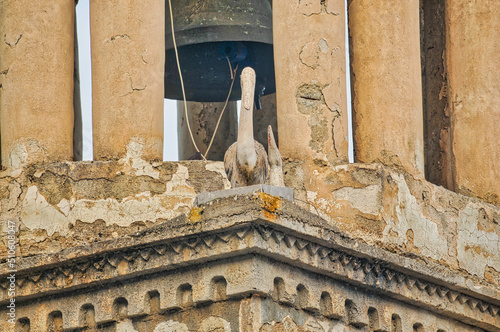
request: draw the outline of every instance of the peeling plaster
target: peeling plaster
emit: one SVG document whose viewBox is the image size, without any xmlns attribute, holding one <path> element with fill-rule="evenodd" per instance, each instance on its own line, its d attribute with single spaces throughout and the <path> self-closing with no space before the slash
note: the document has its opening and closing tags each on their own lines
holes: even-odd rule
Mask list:
<svg viewBox="0 0 500 332">
<path fill-rule="evenodd" d="M 48 203 L 44 196 L 40 194 L 36 186 L 30 186 L 28 189 L 23 201 L 21 215 L 21 220 L 28 229 L 43 229 L 47 231 L 47 235 L 50 236 L 57 232 L 63 234 L 68 230 L 68 220 L 59 210 Z"/>
<path fill-rule="evenodd" d="M 8 189 L 9 193 L 9 197 L 6 205 L 4 206 L 0 205 L 3 208 L 5 208 L 5 211 L 10 211 L 16 208 L 18 200 L 21 195 L 22 191 L 20 186 L 19 183 L 15 182 L 14 184 L 9 184 Z"/>
<path fill-rule="evenodd" d="M 331 168 L 326 162 L 316 163 L 311 176 L 318 181 L 311 187 L 304 188 L 303 169 L 299 164 L 284 163 L 286 185 L 296 187 L 297 202 L 306 202 L 310 211 L 322 217 L 346 232 L 347 236 L 358 238 L 367 243 L 381 246 L 388 250 L 405 251 L 423 258 L 447 263 L 451 267 L 498 284 L 500 267 L 500 241 L 497 222 L 500 212 L 497 207 L 453 193 L 422 180 L 412 178 L 406 174 L 380 165 L 339 165 Z M 126 158 L 116 162 L 76 163 L 56 163 L 48 166 L 32 165 L 29 169 L 7 170 L 0 173 L 2 220 L 9 218 L 18 221 L 25 241 L 44 251 L 74 244 L 71 239 L 77 231 L 89 232 L 78 237 L 77 242 L 92 238 L 109 226 L 117 225 L 116 229 L 107 229 L 105 236 L 119 236 L 127 233 L 127 227 L 139 222 L 145 224 L 168 220 L 189 211 L 197 192 L 206 190 L 206 179 L 210 177 L 215 184 L 209 190 L 230 188 L 221 162 L 196 163 L 188 162 L 150 164 L 139 158 L 143 145 L 139 139 L 129 144 Z M 88 188 L 104 181 L 111 182 L 115 186 L 104 186 L 107 196 L 94 196 Z M 134 189 L 124 192 L 122 187 L 134 179 Z M 131 176 L 143 177 L 138 180 Z"/>
<path fill-rule="evenodd" d="M 127 34 L 122 34 L 120 35 L 115 35 L 109 38 L 110 41 L 114 43 L 116 41 L 125 40 L 130 41 L 131 39 L 129 35 Z"/>
<path fill-rule="evenodd" d="M 338 4 L 340 1 L 328 0 L 299 0 L 299 9 L 302 14 L 306 16 L 318 15 L 323 14 L 328 14 L 338 16 L 343 7 L 343 6 Z M 333 8 L 336 4 L 338 8 Z"/>
<path fill-rule="evenodd" d="M 28 230 L 33 231 L 37 229 L 45 230 L 49 237 L 57 233 L 62 236 L 71 236 L 70 226 L 80 222 L 90 224 L 98 220 L 103 220 L 106 226 L 116 225 L 120 227 L 127 227 L 136 222 L 141 222 L 173 219 L 181 213 L 188 212 L 196 195 L 196 191 L 191 183 L 189 168 L 181 164 L 177 164 L 167 181 L 163 182 L 163 192 L 152 193 L 147 185 L 144 191 L 131 191 L 132 195 L 118 199 L 113 192 L 109 192 L 110 197 L 98 199 L 81 198 L 84 189 L 80 188 L 77 181 L 68 187 L 71 198 L 60 196 L 56 202 L 53 195 L 50 202 L 42 193 L 52 193 L 46 186 L 57 186 L 59 181 L 67 183 L 64 176 L 54 173 L 49 182 L 40 181 L 40 185 L 46 189 L 38 188 L 36 184 L 28 187 L 19 208 L 20 218 Z M 160 171 L 153 165 L 136 157 L 141 154 L 141 144 L 135 141 L 130 143 L 127 155 L 131 159 L 125 158 L 116 163 L 119 169 L 121 164 L 125 176 L 148 176 L 160 181 Z M 8 185 L 9 196 L 2 200 L 2 206 L 15 212 L 19 198 L 22 194 L 20 185 L 15 182 Z M 216 174 L 209 175 L 215 179 L 219 174 L 226 189 L 230 187 L 224 172 L 222 163 L 208 163 L 205 168 Z M 39 170 L 34 170 L 33 176 L 39 180 L 44 173 Z M 96 173 L 95 181 L 102 181 L 101 175 Z M 93 180 L 86 178 L 81 180 L 86 183 Z M 109 172 L 104 165 L 103 171 Z M 109 181 L 117 181 L 110 177 Z"/>
<path fill-rule="evenodd" d="M 329 52 L 330 48 L 326 39 L 322 38 L 317 41 L 306 43 L 302 48 L 299 57 L 302 63 L 310 68 L 315 69 L 330 59 L 331 55 Z M 324 57 L 327 56 L 327 58 Z"/>
<path fill-rule="evenodd" d="M 457 221 L 458 231 L 458 241 L 457 254 L 460 267 L 464 268 L 470 273 L 474 274 L 480 277 L 484 277 L 487 266 L 491 267 L 500 272 L 500 257 L 498 254 L 500 251 L 500 238 L 494 231 L 490 231 L 479 229 L 478 224 L 480 217 L 480 207 L 473 203 L 467 206 L 464 210 L 460 211 Z"/>
<path fill-rule="evenodd" d="M 398 174 L 393 174 L 398 187 L 398 203 L 396 209 L 397 225 L 394 220 L 389 221 L 384 231 L 384 241 L 395 242 L 401 245 L 407 244 L 415 247 L 425 256 L 429 257 L 438 261 L 444 258 L 449 257 L 448 252 L 448 243 L 446 237 L 442 234 L 436 222 L 425 218 L 422 208 L 410 191 L 403 176 Z M 406 236 L 408 230 L 412 230 L 414 235 L 413 243 L 407 243 L 408 240 Z M 397 234 L 396 238 L 390 234 Z"/>
<path fill-rule="evenodd" d="M 139 159 L 141 158 L 143 154 L 144 144 L 144 139 L 135 137 L 131 138 L 129 143 L 127 146 L 126 155 L 123 159 L 126 163 L 127 159 Z"/>
<path fill-rule="evenodd" d="M 9 157 L 10 161 L 10 165 L 9 166 L 15 169 L 20 168 L 28 162 L 28 153 L 27 148 L 25 144 L 16 144 L 12 149 L 11 153 Z"/>
<path fill-rule="evenodd" d="M 382 208 L 381 201 L 381 187 L 377 185 L 371 185 L 364 188 L 360 188 L 344 187 L 332 192 L 336 200 L 343 200 L 348 201 L 351 206 L 356 209 L 364 213 L 369 214 L 376 215 L 380 213 Z"/>
<path fill-rule="evenodd" d="M 215 172 L 221 174 L 222 177 L 224 181 L 224 189 L 230 189 L 231 187 L 231 185 L 229 181 L 225 172 L 224 165 L 223 163 L 208 163 L 210 164 L 206 164 L 205 169 L 209 171 Z"/>
<path fill-rule="evenodd" d="M 8 165 L 7 166 L 13 169 L 19 169 L 25 166 L 32 160 L 45 160 L 45 152 L 43 146 L 40 146 L 38 142 L 32 139 L 26 140 L 19 140 L 12 146 L 8 161 Z"/>
</svg>

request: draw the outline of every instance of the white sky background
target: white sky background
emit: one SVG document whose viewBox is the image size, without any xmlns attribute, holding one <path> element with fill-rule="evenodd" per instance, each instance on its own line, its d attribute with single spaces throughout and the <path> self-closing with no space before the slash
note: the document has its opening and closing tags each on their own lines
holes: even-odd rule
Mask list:
<svg viewBox="0 0 500 332">
<path fill-rule="evenodd" d="M 91 86 L 90 28 L 89 11 L 89 0 L 80 0 L 76 8 L 77 16 L 77 27 L 79 48 L 80 80 L 82 105 L 83 129 L 83 160 L 93 160 L 92 149 L 92 119 Z M 165 99 L 164 110 L 164 140 L 163 161 L 178 161 L 177 125 L 177 101 Z M 347 88 L 349 139 L 349 161 L 353 162 L 351 107 L 350 77 L 347 73 Z M 346 20 L 346 43 L 345 47 L 348 51 L 347 25 Z M 348 55 L 347 51 L 346 62 L 346 68 L 349 70 Z"/>
</svg>

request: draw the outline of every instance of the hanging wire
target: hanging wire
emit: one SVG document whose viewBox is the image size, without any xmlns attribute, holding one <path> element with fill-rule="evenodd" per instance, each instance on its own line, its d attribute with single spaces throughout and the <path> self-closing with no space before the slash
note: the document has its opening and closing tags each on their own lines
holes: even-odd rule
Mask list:
<svg viewBox="0 0 500 332">
<path fill-rule="evenodd" d="M 196 150 L 202 157 L 205 162 L 215 137 L 222 117 L 227 106 L 232 92 L 234 83 L 236 78 L 236 73 L 238 69 L 238 64 L 233 72 L 231 63 L 228 56 L 226 54 L 226 58 L 228 63 L 232 81 L 230 87 L 225 103 L 218 120 L 213 134 L 209 145 L 204 155 L 201 153 L 194 139 L 190 124 L 189 118 L 187 112 L 187 103 L 184 85 L 180 64 L 176 42 L 175 35 L 173 17 L 173 13 L 172 9 L 171 0 L 169 0 L 169 5 L 173 43 L 180 80 L 183 95 L 184 107 L 184 112 L 189 133 L 193 144 Z"/>
<path fill-rule="evenodd" d="M 232 80 L 229 91 L 225 103 L 218 120 L 213 134 L 209 145 L 206 151 L 205 155 L 208 156 L 209 151 L 211 147 L 217 132 L 221 119 L 228 104 L 229 99 L 232 92 L 232 91 L 236 76 L 236 73 L 238 69 L 238 64 L 236 67 L 233 72 L 231 63 L 228 57 L 226 55 L 226 58 L 228 62 Z"/>
<path fill-rule="evenodd" d="M 184 85 L 183 78 L 181 70 L 176 41 L 174 28 L 173 13 L 172 9 L 171 0 L 169 0 L 169 8 L 170 12 L 171 26 L 172 36 L 177 65 L 179 73 L 180 80 L 182 92 L 183 93 L 184 109 L 185 116 L 188 129 L 192 142 L 197 152 L 201 154 L 202 158 L 206 161 L 205 157 L 200 151 L 194 139 L 190 124 L 189 118 L 187 112 L 187 103 Z"/>
</svg>

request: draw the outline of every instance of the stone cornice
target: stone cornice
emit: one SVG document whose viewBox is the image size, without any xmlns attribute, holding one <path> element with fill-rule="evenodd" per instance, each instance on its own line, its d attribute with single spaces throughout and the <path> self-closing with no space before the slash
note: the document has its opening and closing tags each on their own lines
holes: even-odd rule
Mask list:
<svg viewBox="0 0 500 332">
<path fill-rule="evenodd" d="M 496 289 L 491 287 L 475 285 L 470 281 L 436 264 L 425 264 L 413 259 L 403 257 L 347 238 L 320 218 L 301 209 L 291 203 L 261 193 L 256 195 L 224 199 L 202 206 L 193 208 L 188 216 L 182 216 L 136 235 L 65 250 L 57 254 L 29 257 L 20 261 L 16 276 L 18 288 L 17 297 L 19 302 L 50 294 L 54 294 L 148 274 L 251 253 L 264 256 L 358 286 L 383 295 L 433 311 L 488 330 L 497 330 L 500 326 L 500 298 Z M 0 266 L 0 281 L 1 306 L 7 301 L 6 263 Z"/>
</svg>

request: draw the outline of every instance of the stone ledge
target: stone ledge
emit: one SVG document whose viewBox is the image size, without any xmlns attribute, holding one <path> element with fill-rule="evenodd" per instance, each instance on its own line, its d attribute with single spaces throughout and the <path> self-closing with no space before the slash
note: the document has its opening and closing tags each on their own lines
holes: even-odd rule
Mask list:
<svg viewBox="0 0 500 332">
<path fill-rule="evenodd" d="M 255 185 L 224 190 L 208 192 L 205 192 L 197 195 L 194 202 L 194 205 L 200 205 L 205 204 L 216 199 L 220 199 L 224 198 L 250 194 L 258 192 L 264 193 L 291 201 L 295 200 L 294 199 L 294 195 L 293 188 L 273 186 L 269 185 L 259 184 L 260 185 Z"/>
<path fill-rule="evenodd" d="M 494 286 L 479 285 L 436 263 L 423 263 L 417 260 L 400 256 L 353 240 L 319 217 L 301 209 L 292 203 L 264 193 L 256 193 L 233 198 L 225 198 L 192 209 L 189 215 L 180 217 L 136 234 L 83 247 L 67 249 L 58 254 L 42 255 L 22 259 L 18 267 L 18 302 L 50 294 L 60 293 L 118 280 L 124 280 L 161 271 L 167 271 L 210 261 L 218 261 L 251 253 L 261 255 L 345 282 L 414 305 L 478 326 L 500 327 L 500 294 Z M 7 299 L 6 286 L 3 282 L 0 292 L 3 305 Z M 6 280 L 7 265 L 2 263 L 0 280 Z"/>
<path fill-rule="evenodd" d="M 366 244 L 425 262 L 431 261 L 447 266 L 461 276 L 474 279 L 475 284 L 500 284 L 500 208 L 475 199 L 462 196 L 402 172 L 376 164 L 356 164 L 329 166 L 319 163 L 311 171 L 299 162 L 284 162 L 285 184 L 294 188 L 294 199 L 299 206 L 321 216 L 330 225 L 335 225 L 349 237 Z M 150 163 L 138 158 L 113 162 L 66 162 L 31 166 L 25 169 L 0 172 L 0 225 L 6 225 L 8 221 L 15 221 L 19 227 L 19 256 L 28 256 L 37 253 L 55 253 L 67 248 L 82 246 L 95 241 L 104 241 L 146 229 L 189 212 L 197 194 L 229 188 L 222 162 L 201 162 L 203 161 Z M 0 253 L 7 253 L 6 240 L 0 241 Z M 0 254 L 0 262 L 5 261 L 6 255 Z M 194 209 L 193 220 L 199 217 Z"/>
</svg>

